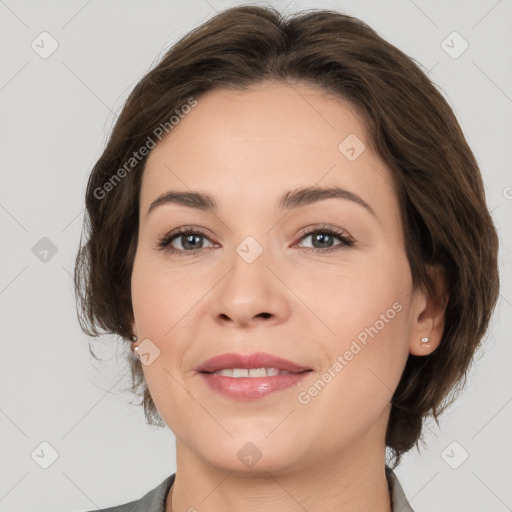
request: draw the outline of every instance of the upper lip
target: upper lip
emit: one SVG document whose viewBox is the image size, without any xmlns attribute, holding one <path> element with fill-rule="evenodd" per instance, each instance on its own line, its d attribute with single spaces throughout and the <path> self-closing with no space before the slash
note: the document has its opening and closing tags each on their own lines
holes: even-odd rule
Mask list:
<svg viewBox="0 0 512 512">
<path fill-rule="evenodd" d="M 310 370 L 310 368 L 304 367 L 285 359 L 268 353 L 260 352 L 256 352 L 251 354 L 225 353 L 206 360 L 195 370 L 198 372 L 214 372 L 222 369 L 245 368 L 249 369 L 260 368 L 274 368 L 295 373 Z"/>
</svg>

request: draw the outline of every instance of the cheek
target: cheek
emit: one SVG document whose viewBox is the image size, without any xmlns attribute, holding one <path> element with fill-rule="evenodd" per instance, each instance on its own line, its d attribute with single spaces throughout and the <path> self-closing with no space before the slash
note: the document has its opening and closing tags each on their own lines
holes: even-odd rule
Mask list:
<svg viewBox="0 0 512 512">
<path fill-rule="evenodd" d="M 352 375 L 362 387 L 370 386 L 372 381 L 382 386 L 393 389 L 397 384 L 408 356 L 408 347 L 409 317 L 408 312 L 412 283 L 408 262 L 403 254 L 390 251 L 391 255 L 360 262 L 355 265 L 317 277 L 315 286 L 311 286 L 311 280 L 301 293 L 308 298 L 308 304 L 315 304 L 312 308 L 329 329 L 328 333 L 322 337 L 322 349 L 327 356 L 326 365 L 334 364 L 341 355 L 344 373 Z M 318 321 L 319 330 L 323 325 Z"/>
<path fill-rule="evenodd" d="M 195 303 L 199 300 L 201 283 L 198 279 L 197 272 L 185 270 L 177 270 L 171 271 L 170 267 L 162 263 L 162 258 L 151 257 L 142 253 L 135 259 L 132 275 L 131 285 L 132 301 L 137 327 L 142 336 L 158 341 L 173 335 L 172 333 L 182 330 L 188 325 L 187 318 Z"/>
<path fill-rule="evenodd" d="M 176 394 L 164 390 L 173 388 L 174 379 L 170 376 L 178 374 L 181 347 L 176 343 L 166 343 L 165 340 L 183 326 L 179 320 L 183 315 L 180 310 L 180 297 L 173 283 L 172 287 L 157 264 L 149 258 L 139 253 L 135 259 L 132 274 L 131 283 L 132 303 L 138 338 L 141 342 L 141 353 L 145 352 L 151 355 L 144 361 L 151 364 L 142 364 L 145 380 L 155 403 L 157 407 L 161 412 L 162 395 L 166 395 L 166 402 Z"/>
<path fill-rule="evenodd" d="M 190 290 L 195 290 L 199 283 L 192 285 L 183 272 L 170 273 L 154 258 L 141 252 L 135 258 L 131 280 L 132 302 L 139 339 L 149 339 L 156 347 L 157 356 L 152 359 L 149 365 L 142 364 L 144 378 L 158 411 L 168 426 L 174 431 L 180 431 L 179 425 L 192 422 L 190 403 L 190 397 L 184 392 L 180 364 L 186 352 L 187 340 L 190 340 L 192 326 L 190 311 L 199 297 L 194 295 Z M 180 410 L 179 420 L 171 411 Z"/>
<path fill-rule="evenodd" d="M 348 440 L 369 428 L 385 413 L 402 374 L 408 355 L 407 331 L 408 319 L 408 280 L 392 273 L 374 272 L 352 272 L 321 282 L 322 293 L 315 287 L 308 296 L 315 301 L 322 320 L 333 331 L 322 337 L 317 337 L 318 349 L 324 354 L 323 365 L 314 382 L 301 389 L 299 403 L 304 405 L 302 412 L 305 422 L 316 422 L 315 418 L 324 418 L 325 414 L 319 411 L 328 411 L 329 423 L 322 427 L 332 439 Z M 319 321 L 317 332 L 326 331 Z"/>
<path fill-rule="evenodd" d="M 332 338 L 337 337 L 355 336 L 359 331 L 376 323 L 380 332 L 391 323 L 397 324 L 396 319 L 401 320 L 405 315 L 399 313 L 400 306 L 394 304 L 398 302 L 405 309 L 407 298 L 410 294 L 412 285 L 408 263 L 400 254 L 390 256 L 385 254 L 376 255 L 369 257 L 356 257 L 350 264 L 340 265 L 333 265 L 321 272 L 308 272 L 308 280 L 297 280 L 294 285 L 295 290 L 301 289 L 300 296 L 307 297 L 306 302 L 331 329 Z"/>
</svg>

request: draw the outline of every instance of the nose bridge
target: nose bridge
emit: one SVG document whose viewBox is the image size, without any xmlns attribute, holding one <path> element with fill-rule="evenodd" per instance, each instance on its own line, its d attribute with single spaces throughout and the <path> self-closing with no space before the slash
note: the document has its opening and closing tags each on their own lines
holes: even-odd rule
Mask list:
<svg viewBox="0 0 512 512">
<path fill-rule="evenodd" d="M 259 240 L 253 235 L 247 235 L 242 240 L 235 248 L 231 263 L 231 270 L 227 277 L 229 284 L 227 292 L 234 293 L 236 302 L 240 304 L 253 302 L 257 299 L 263 307 L 262 297 L 268 295 L 269 279 L 271 275 L 268 269 L 269 261 L 268 255 L 269 249 L 260 235 Z"/>
<path fill-rule="evenodd" d="M 215 310 L 216 316 L 228 317 L 236 323 L 247 324 L 255 317 L 281 317 L 286 314 L 286 299 L 279 281 L 268 267 L 272 267 L 270 255 L 269 238 L 261 235 L 247 235 L 236 246 L 230 262 L 230 269 L 219 289 Z"/>
</svg>

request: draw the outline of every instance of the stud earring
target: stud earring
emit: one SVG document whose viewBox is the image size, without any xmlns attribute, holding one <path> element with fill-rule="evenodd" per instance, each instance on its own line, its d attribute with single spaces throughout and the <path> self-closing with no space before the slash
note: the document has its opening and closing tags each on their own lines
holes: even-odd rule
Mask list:
<svg viewBox="0 0 512 512">
<path fill-rule="evenodd" d="M 431 348 L 430 343 L 429 345 L 430 338 L 428 337 L 422 337 L 420 338 L 421 346 L 424 348 Z"/>
<path fill-rule="evenodd" d="M 134 344 L 138 341 L 138 337 L 137 336 L 133 336 L 134 339 L 133 340 L 131 348 L 132 352 L 134 356 L 140 359 L 140 355 L 139 353 L 140 347 L 138 346 L 134 346 Z"/>
<path fill-rule="evenodd" d="M 134 357 L 138 359 L 140 359 L 140 347 L 138 346 L 132 346 L 131 349 L 131 351 Z"/>
</svg>

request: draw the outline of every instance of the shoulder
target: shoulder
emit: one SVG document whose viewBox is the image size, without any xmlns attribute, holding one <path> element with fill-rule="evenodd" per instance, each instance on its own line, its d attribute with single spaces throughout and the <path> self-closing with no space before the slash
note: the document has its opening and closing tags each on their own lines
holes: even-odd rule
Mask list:
<svg viewBox="0 0 512 512">
<path fill-rule="evenodd" d="M 166 501 L 168 493 L 175 479 L 175 473 L 168 477 L 154 488 L 148 492 L 141 498 L 127 503 L 112 507 L 101 509 L 92 510 L 86 512 L 144 512 L 150 510 L 153 512 L 165 512 Z"/>
</svg>

